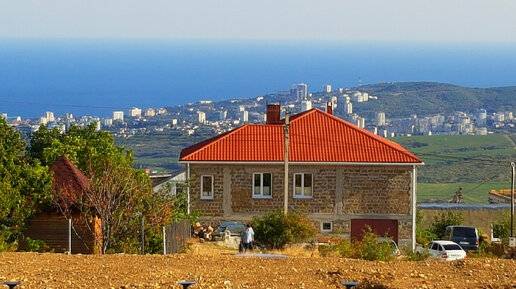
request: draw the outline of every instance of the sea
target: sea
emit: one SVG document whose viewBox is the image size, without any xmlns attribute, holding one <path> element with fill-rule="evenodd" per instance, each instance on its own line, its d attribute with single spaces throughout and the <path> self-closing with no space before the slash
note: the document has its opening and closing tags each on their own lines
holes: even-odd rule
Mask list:
<svg viewBox="0 0 516 289">
<path fill-rule="evenodd" d="M 147 108 L 169 107 L 204 100 L 222 100 L 255 97 L 290 89 L 294 83 L 307 83 L 309 92 L 317 92 L 322 90 L 323 85 L 330 84 L 334 89 L 386 82 L 431 81 L 470 87 L 495 87 L 516 85 L 516 43 L 464 43 L 304 41 L 226 40 L 94 39 L 0 39 L 0 113 L 7 113 L 8 117 L 37 118 L 49 110 L 58 116 L 68 112 L 78 116 L 84 115 L 108 117 L 116 110 L 127 110 L 132 107 Z"/>
</svg>

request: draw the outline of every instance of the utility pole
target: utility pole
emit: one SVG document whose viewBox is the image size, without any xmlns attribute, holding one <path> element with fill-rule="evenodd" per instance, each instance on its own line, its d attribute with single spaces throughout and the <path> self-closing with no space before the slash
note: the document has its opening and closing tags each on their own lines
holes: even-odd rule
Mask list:
<svg viewBox="0 0 516 289">
<path fill-rule="evenodd" d="M 514 220 L 514 200 L 515 202 L 514 193 L 515 174 L 515 170 L 516 164 L 515 162 L 511 162 L 512 173 L 511 182 L 511 235 L 510 233 L 511 239 L 514 238 L 514 232 L 513 228 Z"/>
<path fill-rule="evenodd" d="M 288 175 L 289 177 L 288 170 L 289 148 L 289 113 L 287 110 L 285 114 L 284 135 L 284 140 L 285 144 L 284 149 L 284 214 L 287 215 L 288 211 Z"/>
</svg>

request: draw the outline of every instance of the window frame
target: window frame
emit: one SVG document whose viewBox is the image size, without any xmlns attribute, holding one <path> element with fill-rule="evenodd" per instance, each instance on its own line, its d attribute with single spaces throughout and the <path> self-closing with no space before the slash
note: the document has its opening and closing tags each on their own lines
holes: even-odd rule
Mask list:
<svg viewBox="0 0 516 289">
<path fill-rule="evenodd" d="M 321 226 L 320 231 L 324 233 L 329 233 L 333 232 L 333 222 L 321 222 Z M 326 230 L 324 228 L 324 224 L 328 224 L 330 225 L 330 229 Z"/>
<path fill-rule="evenodd" d="M 270 172 L 254 172 L 252 175 L 252 198 L 263 199 L 268 199 L 272 198 L 272 190 L 273 184 L 272 173 Z M 263 183 L 264 179 L 264 174 L 270 174 L 270 194 L 268 195 L 264 195 L 263 192 L 264 187 Z M 260 192 L 257 194 L 255 191 L 255 177 L 256 175 L 260 175 Z"/>
<path fill-rule="evenodd" d="M 293 198 L 304 199 L 309 199 L 313 198 L 314 185 L 313 178 L 313 173 L 294 173 L 293 176 Z M 305 188 L 304 183 L 305 179 L 305 175 L 310 175 L 311 179 L 311 190 L 310 195 L 304 195 Z M 296 194 L 296 175 L 301 175 L 301 192 L 304 193 L 300 195 Z"/>
<path fill-rule="evenodd" d="M 206 200 L 210 200 L 214 199 L 214 176 L 212 175 L 201 175 L 200 182 L 201 180 L 200 189 L 200 199 Z M 203 179 L 206 177 L 212 178 L 211 179 L 211 187 L 210 194 L 206 196 L 203 195 L 204 189 L 204 183 Z"/>
</svg>

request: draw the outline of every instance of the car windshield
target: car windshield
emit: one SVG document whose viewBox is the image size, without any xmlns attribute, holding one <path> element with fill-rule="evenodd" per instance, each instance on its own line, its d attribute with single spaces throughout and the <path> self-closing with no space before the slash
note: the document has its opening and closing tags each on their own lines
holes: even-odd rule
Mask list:
<svg viewBox="0 0 516 289">
<path fill-rule="evenodd" d="M 232 232 L 244 231 L 245 227 L 242 223 L 236 222 L 223 222 L 217 230 L 217 231 L 222 232 L 226 230 L 227 229 Z"/>
<path fill-rule="evenodd" d="M 456 236 L 469 237 L 476 237 L 475 228 L 471 227 L 455 227 L 454 230 L 453 234 Z"/>
<path fill-rule="evenodd" d="M 445 245 L 441 245 L 443 246 L 445 250 L 461 250 L 463 249 L 459 246 L 455 244 L 443 244 Z"/>
</svg>

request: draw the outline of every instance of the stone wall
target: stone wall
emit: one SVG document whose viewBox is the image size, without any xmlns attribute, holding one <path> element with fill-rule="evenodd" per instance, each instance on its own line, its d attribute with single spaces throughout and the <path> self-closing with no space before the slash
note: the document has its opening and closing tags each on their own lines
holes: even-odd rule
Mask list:
<svg viewBox="0 0 516 289">
<path fill-rule="evenodd" d="M 344 213 L 353 214 L 410 214 L 411 186 L 411 168 L 394 167 L 347 167 L 340 169 L 344 182 L 343 189 L 344 193 L 343 197 L 344 209 Z"/>
<path fill-rule="evenodd" d="M 399 240 L 411 240 L 412 228 L 411 188 L 412 174 L 412 166 L 340 166 L 318 165 L 309 166 L 291 164 L 289 168 L 288 201 L 289 210 L 306 212 L 319 228 L 322 222 L 332 222 L 334 234 L 350 235 L 351 219 L 356 218 L 398 219 Z M 284 201 L 283 173 L 284 169 L 283 165 L 195 165 L 190 165 L 192 178 L 190 191 L 191 195 L 191 211 L 202 211 L 203 218 L 211 224 L 224 220 L 237 220 L 248 221 L 254 216 L 261 215 L 272 210 L 282 210 Z M 313 198 L 293 198 L 293 177 L 295 173 L 311 173 L 313 177 Z M 253 173 L 272 173 L 272 193 L 270 198 L 252 198 Z M 200 175 L 214 175 L 214 200 L 200 200 Z"/>
</svg>

